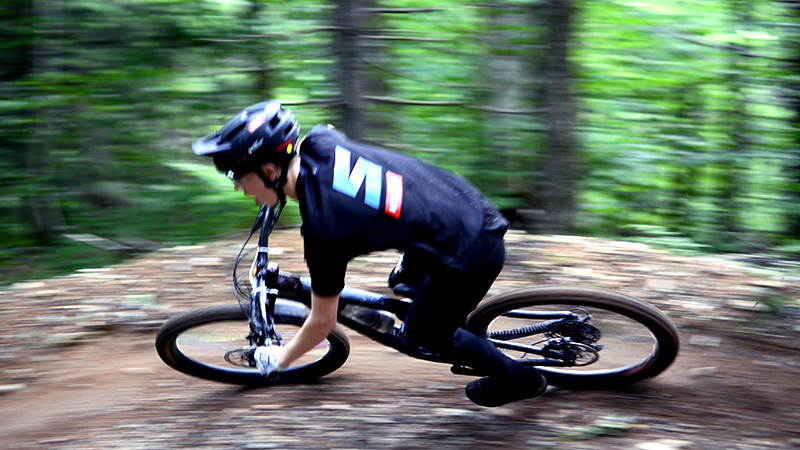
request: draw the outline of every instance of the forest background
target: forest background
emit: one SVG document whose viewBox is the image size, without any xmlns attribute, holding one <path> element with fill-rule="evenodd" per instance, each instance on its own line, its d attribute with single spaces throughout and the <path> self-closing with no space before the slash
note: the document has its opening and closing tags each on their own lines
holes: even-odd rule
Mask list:
<svg viewBox="0 0 800 450">
<path fill-rule="evenodd" d="M 451 1 L 259 0 L 0 0 L 0 287 L 21 280 L 114 263 L 142 251 L 206 240 L 247 229 L 255 216 L 256 206 L 189 149 L 191 141 L 211 132 L 246 105 L 276 98 L 292 109 L 307 132 L 315 123 L 332 123 L 353 138 L 416 156 L 464 175 L 487 193 L 517 226 L 535 233 L 576 234 L 643 240 L 686 252 L 727 252 L 768 254 L 797 259 L 800 247 L 800 1 L 754 0 L 515 0 L 475 3 Z M 297 209 L 288 211 L 282 220 L 298 221 Z"/>
</svg>

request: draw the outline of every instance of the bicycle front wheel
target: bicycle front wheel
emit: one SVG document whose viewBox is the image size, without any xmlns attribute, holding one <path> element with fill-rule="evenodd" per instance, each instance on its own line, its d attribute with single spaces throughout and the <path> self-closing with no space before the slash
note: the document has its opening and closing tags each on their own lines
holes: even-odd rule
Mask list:
<svg viewBox="0 0 800 450">
<path fill-rule="evenodd" d="M 659 374 L 673 362 L 678 352 L 679 340 L 676 328 L 664 314 L 649 304 L 629 296 L 603 290 L 567 287 L 538 287 L 507 292 L 491 298 L 480 304 L 467 320 L 467 329 L 486 338 L 500 337 L 503 342 L 497 344 L 504 352 L 528 365 L 537 365 L 537 369 L 547 378 L 549 384 L 571 389 L 610 389 L 626 386 Z M 547 366 L 538 366 L 536 361 L 542 362 L 542 358 L 527 352 L 525 348 L 542 347 L 547 338 L 541 334 L 532 334 L 530 331 L 550 318 L 537 318 L 530 312 L 541 313 L 574 312 L 580 315 L 591 315 L 590 323 L 599 340 L 590 345 L 570 344 L 582 357 L 571 365 L 553 366 L 551 361 Z"/>
<path fill-rule="evenodd" d="M 183 373 L 210 380 L 228 383 L 256 386 L 309 381 L 330 373 L 342 366 L 349 355 L 349 340 L 338 325 L 325 340 L 276 376 L 262 377 L 254 367 L 250 367 L 246 353 L 249 348 L 249 323 L 239 304 L 232 304 L 195 310 L 172 318 L 163 325 L 156 336 L 156 348 L 159 355 L 166 364 Z M 304 310 L 288 309 L 274 314 L 275 326 L 284 343 L 290 341 L 308 316 Z"/>
</svg>

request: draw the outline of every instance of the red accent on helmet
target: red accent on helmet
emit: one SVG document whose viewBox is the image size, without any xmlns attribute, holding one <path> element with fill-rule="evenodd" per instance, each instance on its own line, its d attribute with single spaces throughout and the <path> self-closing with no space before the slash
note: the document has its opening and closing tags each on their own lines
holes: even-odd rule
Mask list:
<svg viewBox="0 0 800 450">
<path fill-rule="evenodd" d="M 262 113 L 258 115 L 248 124 L 248 130 L 251 134 L 255 132 L 258 128 L 266 122 L 266 114 Z"/>
<path fill-rule="evenodd" d="M 290 138 L 290 139 L 279 145 L 276 149 L 276 153 L 279 152 L 284 149 L 292 142 L 293 138 Z"/>
</svg>

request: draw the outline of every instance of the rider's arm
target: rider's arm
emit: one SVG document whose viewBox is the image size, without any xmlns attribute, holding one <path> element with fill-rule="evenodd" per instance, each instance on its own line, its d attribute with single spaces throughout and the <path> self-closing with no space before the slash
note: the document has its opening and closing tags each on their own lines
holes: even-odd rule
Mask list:
<svg viewBox="0 0 800 450">
<path fill-rule="evenodd" d="M 333 330 L 337 322 L 338 304 L 339 294 L 327 296 L 322 296 L 312 292 L 312 302 L 310 315 L 303 325 L 302 325 L 297 334 L 286 346 L 283 350 L 280 357 L 280 367 L 288 367 L 291 363 L 323 341 Z"/>
<path fill-rule="evenodd" d="M 311 313 L 296 335 L 286 346 L 281 353 L 279 361 L 281 367 L 286 367 L 324 340 L 333 330 L 337 322 L 339 294 L 343 288 L 348 259 L 342 256 L 342 249 L 329 241 L 316 240 L 304 233 L 304 254 L 312 280 Z"/>
</svg>

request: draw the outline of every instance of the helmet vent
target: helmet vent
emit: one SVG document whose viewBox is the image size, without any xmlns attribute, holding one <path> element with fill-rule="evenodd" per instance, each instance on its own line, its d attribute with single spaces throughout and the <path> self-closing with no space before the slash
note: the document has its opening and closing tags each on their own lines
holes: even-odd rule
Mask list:
<svg viewBox="0 0 800 450">
<path fill-rule="evenodd" d="M 232 139 L 241 131 L 245 128 L 246 124 L 247 123 L 241 122 L 243 123 L 238 124 L 232 129 L 222 136 L 221 139 L 224 141 L 228 141 Z M 221 130 L 224 131 L 226 130 Z"/>
<path fill-rule="evenodd" d="M 277 114 L 270 120 L 269 124 L 271 128 L 275 128 L 280 122 L 280 119 Z"/>
</svg>

